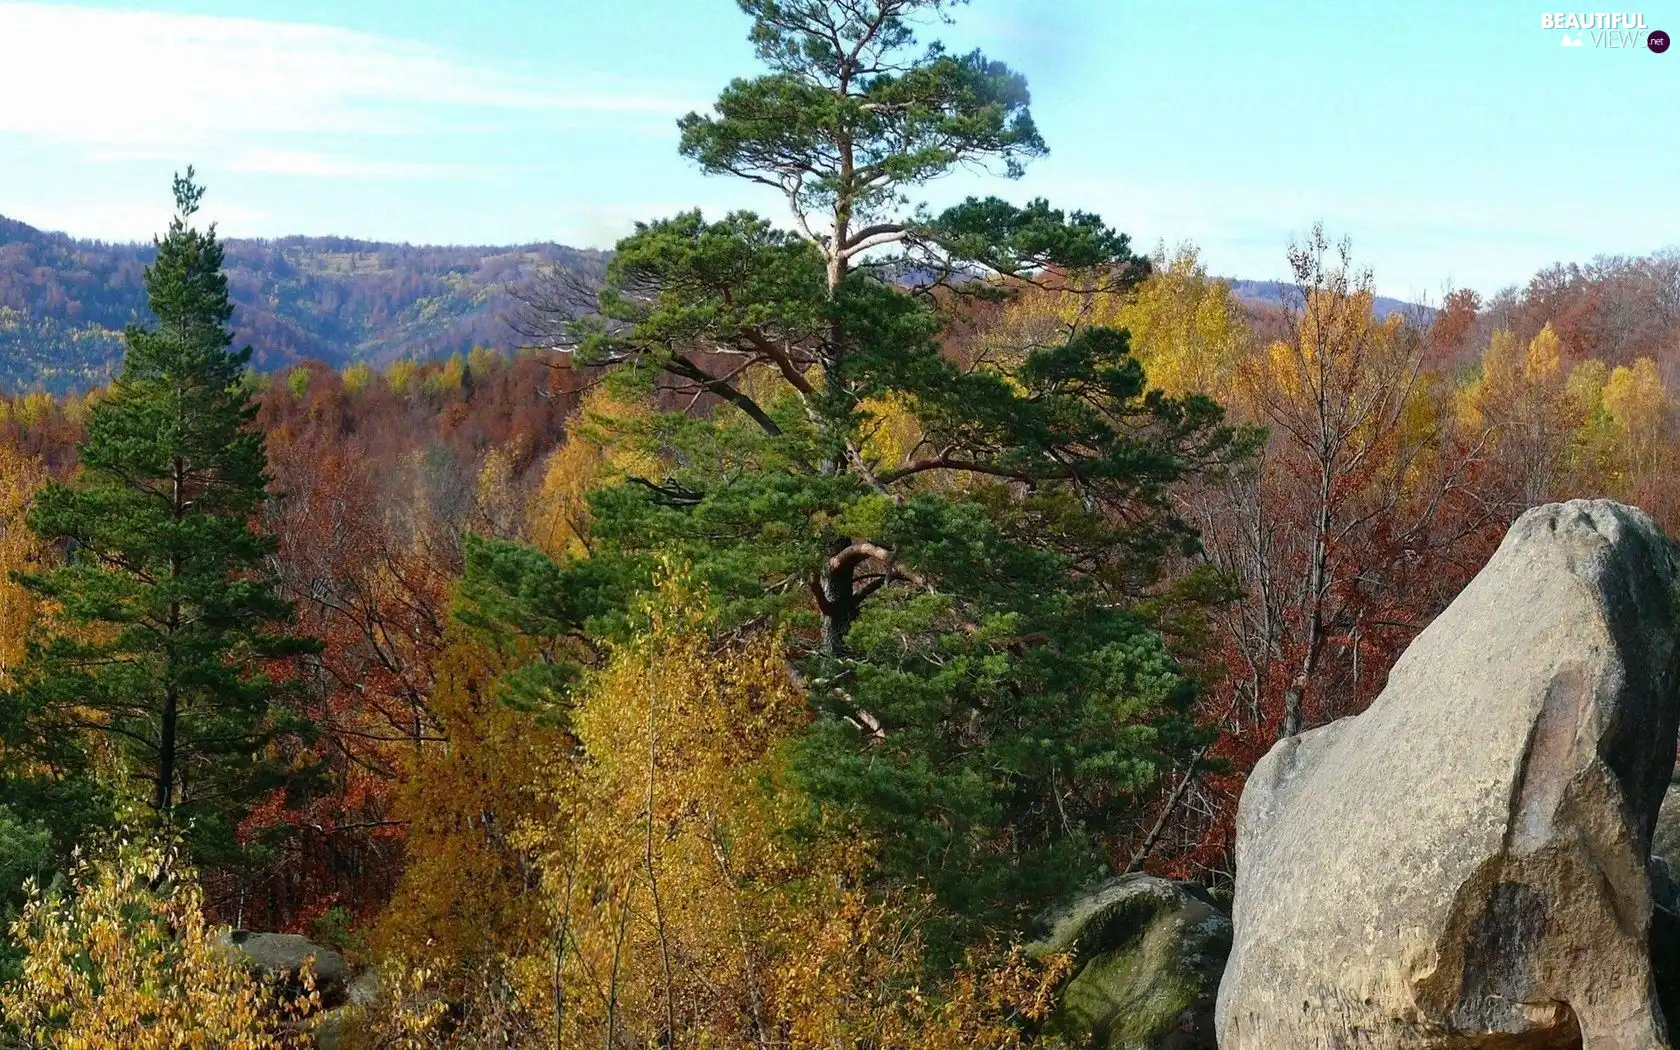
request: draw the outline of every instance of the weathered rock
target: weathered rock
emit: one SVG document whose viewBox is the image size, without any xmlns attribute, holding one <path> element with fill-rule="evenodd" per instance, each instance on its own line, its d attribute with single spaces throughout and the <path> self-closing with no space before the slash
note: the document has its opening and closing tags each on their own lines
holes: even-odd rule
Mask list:
<svg viewBox="0 0 1680 1050">
<path fill-rule="evenodd" d="M 1398 661 L 1383 692 L 1366 713 L 1280 742 L 1253 771 L 1239 810 L 1233 952 L 1218 996 L 1219 1037 L 1223 1050 L 1300 1050 L 1304 1048 L 1586 1047 L 1596 1050 L 1668 1047 L 1655 999 L 1646 939 L 1653 911 L 1646 870 L 1653 827 L 1673 767 L 1677 722 L 1677 551 L 1647 515 L 1614 503 L 1578 501 L 1531 510 L 1513 526 L 1492 561 Z"/>
<path fill-rule="evenodd" d="M 306 962 L 310 964 L 313 978 L 323 1004 L 330 1006 L 343 1001 L 349 972 L 343 956 L 300 935 L 241 931 L 225 932 L 220 940 L 223 945 L 237 951 L 244 962 L 255 971 L 287 981 L 297 981 Z"/>
<path fill-rule="evenodd" d="M 324 1011 L 313 1020 L 308 1033 L 316 1050 L 339 1050 L 347 1045 L 357 1025 L 363 1021 L 369 1008 L 376 1002 L 380 988 L 377 970 L 369 969 L 350 981 L 346 988 L 343 1004 Z"/>
<path fill-rule="evenodd" d="M 1659 809 L 1652 837 L 1651 856 L 1654 868 L 1659 866 L 1666 869 L 1663 874 L 1672 886 L 1680 872 L 1680 784 L 1670 783 Z"/>
<path fill-rule="evenodd" d="M 1676 873 L 1680 873 L 1680 785 L 1670 784 L 1660 808 L 1653 837 L 1650 864 L 1654 906 L 1650 939 L 1650 949 L 1659 1001 L 1671 1032 L 1680 1024 L 1680 885 L 1676 881 Z"/>
<path fill-rule="evenodd" d="M 1072 1044 L 1097 1050 L 1211 1050 L 1214 1046 L 1213 1003 L 1231 941 L 1231 921 L 1200 888 L 1144 875 L 1128 875 L 1109 880 L 1047 917 L 1048 934 L 1033 945 L 1037 954 L 1073 952 L 1077 969 L 1064 988 L 1054 1026 Z"/>
</svg>

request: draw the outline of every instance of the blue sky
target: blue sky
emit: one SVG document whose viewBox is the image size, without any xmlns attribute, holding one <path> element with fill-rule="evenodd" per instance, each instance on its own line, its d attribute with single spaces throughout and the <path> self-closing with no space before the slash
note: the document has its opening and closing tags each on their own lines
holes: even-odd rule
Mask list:
<svg viewBox="0 0 1680 1050">
<path fill-rule="evenodd" d="M 675 154 L 675 117 L 706 105 L 728 78 L 755 71 L 744 18 L 730 0 L 136 0 L 104 3 L 0 3 L 0 215 L 107 241 L 146 238 L 166 222 L 169 171 L 192 161 L 211 188 L 206 210 L 229 235 L 334 234 L 415 242 L 504 243 L 543 240 L 607 247 L 636 220 L 689 207 L 778 209 L 774 194 L 702 175 Z M 934 203 L 978 190 L 1096 210 L 1144 246 L 1193 240 L 1215 272 L 1260 279 L 1284 276 L 1287 241 L 1317 219 L 1348 236 L 1387 294 L 1437 297 L 1448 282 L 1492 292 L 1548 263 L 1680 245 L 1680 47 L 1665 54 L 1591 46 L 1565 48 L 1539 17 L 1560 2 L 1245 2 L 1241 0 L 975 0 L 938 33 L 956 47 L 980 46 L 1027 73 L 1050 154 L 1017 183 L 940 182 L 928 191 Z M 1680 32 L 1680 0 L 1641 8 L 1647 26 Z"/>
</svg>

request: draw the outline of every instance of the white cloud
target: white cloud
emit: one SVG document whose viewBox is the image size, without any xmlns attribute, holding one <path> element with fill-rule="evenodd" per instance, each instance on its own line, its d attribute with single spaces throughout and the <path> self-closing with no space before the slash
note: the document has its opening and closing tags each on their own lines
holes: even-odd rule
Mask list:
<svg viewBox="0 0 1680 1050">
<path fill-rule="evenodd" d="M 399 134 L 436 130 L 444 123 L 486 110 L 563 115 L 630 113 L 676 116 L 690 107 L 682 101 L 614 91 L 563 91 L 546 82 L 476 65 L 442 51 L 411 42 L 321 25 L 0 1 L 0 99 L 0 132 L 99 147 L 162 149 L 224 142 L 231 136 L 293 134 Z M 96 71 L 97 75 L 66 75 L 66 70 Z"/>
<path fill-rule="evenodd" d="M 340 154 L 308 150 L 268 147 L 251 147 L 234 153 L 218 165 L 221 169 L 233 172 L 347 179 L 420 179 L 447 180 L 476 178 L 498 170 L 484 165 L 398 162 L 367 159 Z"/>
</svg>

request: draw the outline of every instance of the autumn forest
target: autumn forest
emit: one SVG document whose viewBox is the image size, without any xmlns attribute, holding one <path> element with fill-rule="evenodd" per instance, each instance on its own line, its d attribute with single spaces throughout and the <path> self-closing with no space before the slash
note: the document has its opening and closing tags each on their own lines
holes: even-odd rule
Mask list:
<svg viewBox="0 0 1680 1050">
<path fill-rule="evenodd" d="M 991 57 L 943 51 L 909 17 L 937 1 L 744 3 L 761 63 L 680 124 L 682 154 L 704 171 L 765 186 L 765 213 L 651 215 L 603 259 L 526 259 L 493 277 L 512 338 L 447 355 L 319 360 L 236 323 L 222 241 L 197 213 L 206 188 L 185 166 L 173 187 L 176 216 L 144 270 L 147 312 L 113 340 L 126 357 L 112 380 L 83 390 L 57 382 L 0 396 L 0 1047 L 328 1045 L 358 1047 L 1010 1047 L 1076 1044 L 1064 1004 L 1078 949 L 1044 946 L 1045 915 L 1103 879 L 1141 871 L 1229 893 L 1236 810 L 1248 771 L 1277 740 L 1364 709 L 1405 647 L 1478 571 L 1522 510 L 1560 497 L 1611 496 L 1680 527 L 1680 254 L 1557 265 L 1492 298 L 1457 289 L 1415 308 L 1383 312 L 1356 246 L 1317 226 L 1278 250 L 1295 278 L 1280 302 L 1243 298 L 1187 245 L 1150 249 L 1063 203 L 971 197 L 940 211 L 914 205 L 930 182 L 958 166 L 1007 181 L 1044 152 L 1023 78 Z M 228 961 L 223 929 L 301 934 L 374 982 L 349 995 L 324 972 L 275 981 Z"/>
</svg>

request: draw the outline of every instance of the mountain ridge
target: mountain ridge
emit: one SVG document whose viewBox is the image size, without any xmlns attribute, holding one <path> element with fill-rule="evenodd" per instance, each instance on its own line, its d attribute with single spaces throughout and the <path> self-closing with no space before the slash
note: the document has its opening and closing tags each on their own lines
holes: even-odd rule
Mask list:
<svg viewBox="0 0 1680 1050">
<path fill-rule="evenodd" d="M 518 341 L 506 319 L 517 304 L 508 290 L 544 266 L 558 265 L 599 276 L 610 253 L 542 241 L 515 245 L 416 245 L 337 236 L 292 235 L 276 238 L 225 238 L 223 243 L 238 342 L 254 346 L 254 366 L 272 372 L 312 358 L 340 368 L 360 361 L 380 366 L 402 357 L 433 358 L 485 345 L 504 349 Z M 77 238 L 0 216 L 0 389 L 61 392 L 98 386 L 109 380 L 122 354 L 121 332 L 127 324 L 148 319 L 142 273 L 154 250 L 152 245 Z M 1262 309 L 1289 301 L 1290 284 L 1226 278 L 1237 298 Z M 1426 307 L 1378 296 L 1376 314 L 1429 312 Z"/>
<path fill-rule="evenodd" d="M 357 362 L 384 364 L 401 357 L 433 358 L 483 345 L 504 347 L 515 340 L 505 319 L 514 304 L 508 289 L 548 264 L 599 273 L 607 253 L 546 242 L 504 246 L 410 245 L 342 237 L 287 236 L 273 239 L 225 238 L 223 244 L 238 343 L 254 345 L 254 365 L 269 372 L 312 358 L 339 368 Z M 57 393 L 107 382 L 122 354 L 121 331 L 127 324 L 148 319 L 142 273 L 155 251 L 152 245 L 78 239 L 0 216 L 0 389 L 40 388 Z"/>
</svg>

